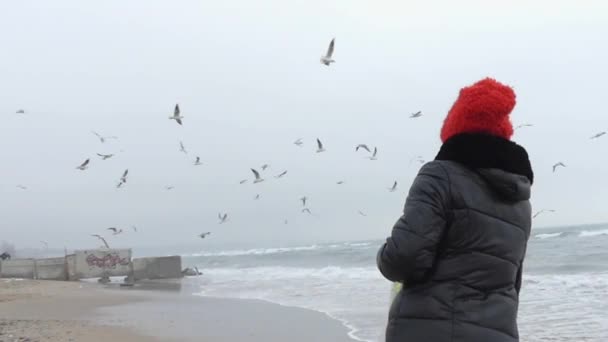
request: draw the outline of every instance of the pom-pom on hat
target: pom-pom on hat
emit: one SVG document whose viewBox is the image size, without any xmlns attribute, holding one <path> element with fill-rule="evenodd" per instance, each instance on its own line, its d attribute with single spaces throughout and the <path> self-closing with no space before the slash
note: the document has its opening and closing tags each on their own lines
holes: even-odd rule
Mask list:
<svg viewBox="0 0 608 342">
<path fill-rule="evenodd" d="M 448 113 L 441 130 L 441 140 L 444 142 L 453 136 L 462 133 L 482 133 L 500 137 L 509 140 L 513 134 L 513 128 L 509 116 L 516 103 L 516 96 L 512 88 L 501 83 L 491 78 L 485 78 L 470 86 L 461 89 L 457 99 Z"/>
</svg>

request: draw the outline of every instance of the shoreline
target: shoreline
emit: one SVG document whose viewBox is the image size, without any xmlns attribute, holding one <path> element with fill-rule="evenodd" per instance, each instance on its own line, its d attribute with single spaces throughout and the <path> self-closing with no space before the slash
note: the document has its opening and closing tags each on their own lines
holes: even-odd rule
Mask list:
<svg viewBox="0 0 608 342">
<path fill-rule="evenodd" d="M 143 282 L 132 288 L 123 288 L 115 285 L 105 286 L 83 282 L 65 282 L 0 279 L 0 336 L 0 341 L 5 336 L 15 340 L 22 336 L 25 341 L 47 341 L 51 342 L 68 341 L 99 342 L 113 339 L 127 342 L 160 341 L 204 341 L 208 342 L 241 341 L 285 341 L 352 342 L 358 340 L 350 338 L 350 329 L 345 328 L 344 323 L 321 312 L 258 300 L 207 297 L 196 294 L 180 282 Z"/>
</svg>

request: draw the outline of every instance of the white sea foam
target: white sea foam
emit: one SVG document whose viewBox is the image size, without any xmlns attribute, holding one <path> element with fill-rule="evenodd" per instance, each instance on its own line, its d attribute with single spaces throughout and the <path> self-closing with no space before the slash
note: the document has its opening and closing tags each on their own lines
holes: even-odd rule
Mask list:
<svg viewBox="0 0 608 342">
<path fill-rule="evenodd" d="M 234 250 L 214 252 L 207 252 L 195 253 L 188 255 L 183 256 L 196 257 L 234 256 L 257 255 L 263 255 L 278 254 L 299 251 L 307 251 L 319 249 L 319 245 L 312 245 L 310 246 L 289 247 L 267 248 L 262 248 L 242 250 Z"/>
<path fill-rule="evenodd" d="M 592 237 L 597 236 L 608 235 L 608 229 L 604 229 L 602 230 L 598 230 L 588 231 L 584 230 L 578 235 L 581 237 Z"/>
<path fill-rule="evenodd" d="M 547 233 L 537 234 L 533 237 L 540 239 L 544 239 L 558 237 L 562 235 L 562 233 L 560 232 L 556 233 Z"/>
</svg>

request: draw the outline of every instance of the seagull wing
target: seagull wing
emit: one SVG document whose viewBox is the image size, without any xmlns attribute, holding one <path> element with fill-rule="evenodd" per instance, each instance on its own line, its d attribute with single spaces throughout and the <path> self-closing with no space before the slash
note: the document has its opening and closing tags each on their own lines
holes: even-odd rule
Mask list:
<svg viewBox="0 0 608 342">
<path fill-rule="evenodd" d="M 258 171 L 252 168 L 251 170 L 253 173 L 256 179 L 260 179 L 260 175 Z"/>
<path fill-rule="evenodd" d="M 369 152 L 371 152 L 369 148 L 366 144 L 360 144 L 356 147 L 356 151 L 357 151 L 362 148 L 363 149 L 364 149 Z"/>
<path fill-rule="evenodd" d="M 319 149 L 323 149 L 323 145 L 319 138 L 317 138 L 317 142 L 318 146 Z"/>
<path fill-rule="evenodd" d="M 336 38 L 332 39 L 329 45 L 326 56 L 327 58 L 331 58 L 334 52 L 335 44 L 335 39 Z"/>
<path fill-rule="evenodd" d="M 107 230 L 110 230 L 114 232 L 115 233 L 117 233 L 117 228 L 111 227 L 112 228 L 107 228 Z"/>
<path fill-rule="evenodd" d="M 129 171 L 130 170 L 126 169 L 123 174 L 122 177 L 123 179 L 126 178 L 129 172 Z"/>
<path fill-rule="evenodd" d="M 373 157 L 376 157 L 377 153 L 377 147 L 374 147 Z"/>
</svg>

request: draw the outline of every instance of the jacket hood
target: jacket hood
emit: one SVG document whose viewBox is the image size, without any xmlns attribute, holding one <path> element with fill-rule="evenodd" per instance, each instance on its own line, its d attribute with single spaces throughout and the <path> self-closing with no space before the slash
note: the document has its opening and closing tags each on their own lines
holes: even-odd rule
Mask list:
<svg viewBox="0 0 608 342">
<path fill-rule="evenodd" d="M 484 134 L 466 133 L 453 136 L 444 143 L 435 160 L 451 160 L 462 164 L 478 172 L 492 189 L 508 200 L 526 200 L 530 198 L 531 186 L 534 180 L 534 176 L 527 152 L 523 147 L 509 140 L 495 136 Z"/>
</svg>

